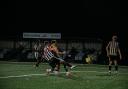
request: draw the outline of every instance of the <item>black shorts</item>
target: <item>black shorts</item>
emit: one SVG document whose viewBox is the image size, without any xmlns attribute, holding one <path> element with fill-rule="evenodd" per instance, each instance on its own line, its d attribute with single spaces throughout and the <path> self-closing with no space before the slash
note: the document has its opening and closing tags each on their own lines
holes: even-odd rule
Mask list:
<svg viewBox="0 0 128 89">
<path fill-rule="evenodd" d="M 60 60 L 59 60 L 55 58 L 51 58 L 53 59 L 49 60 L 49 65 L 51 66 L 55 66 L 60 63 Z"/>
<path fill-rule="evenodd" d="M 111 61 L 118 60 L 119 60 L 119 56 L 109 55 L 109 57 Z"/>
</svg>

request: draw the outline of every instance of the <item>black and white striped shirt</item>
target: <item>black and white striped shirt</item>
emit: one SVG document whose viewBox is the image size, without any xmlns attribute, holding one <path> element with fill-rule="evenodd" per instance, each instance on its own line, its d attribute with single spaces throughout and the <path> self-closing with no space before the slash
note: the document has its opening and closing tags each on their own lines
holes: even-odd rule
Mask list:
<svg viewBox="0 0 128 89">
<path fill-rule="evenodd" d="M 116 41 L 110 41 L 108 45 L 108 49 L 109 55 L 117 56 L 118 55 L 119 43 Z"/>
<path fill-rule="evenodd" d="M 41 49 L 41 45 L 39 44 L 40 45 L 35 44 L 34 47 L 35 52 L 39 52 Z"/>
<path fill-rule="evenodd" d="M 49 61 L 50 60 L 54 57 L 54 55 L 49 49 L 49 45 L 46 45 L 44 48 L 44 58 Z"/>
</svg>

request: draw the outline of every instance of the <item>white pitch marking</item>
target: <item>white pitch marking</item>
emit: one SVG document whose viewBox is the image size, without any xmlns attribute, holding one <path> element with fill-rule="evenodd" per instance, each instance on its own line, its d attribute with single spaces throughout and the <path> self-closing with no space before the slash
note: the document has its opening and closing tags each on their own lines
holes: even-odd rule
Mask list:
<svg viewBox="0 0 128 89">
<path fill-rule="evenodd" d="M 16 78 L 21 77 L 25 77 L 38 76 L 46 76 L 46 74 L 44 73 L 42 74 L 33 74 L 23 75 L 11 76 L 0 77 L 1 79 L 10 78 L 15 78 L 18 77 Z M 70 71 L 73 72 L 94 72 L 103 73 L 107 73 L 109 72 L 105 72 L 93 71 Z M 128 74 L 128 73 L 118 73 L 121 74 Z M 65 72 L 59 72 L 62 73 L 67 73 Z M 51 73 L 49 74 L 53 74 L 55 73 Z"/>
</svg>

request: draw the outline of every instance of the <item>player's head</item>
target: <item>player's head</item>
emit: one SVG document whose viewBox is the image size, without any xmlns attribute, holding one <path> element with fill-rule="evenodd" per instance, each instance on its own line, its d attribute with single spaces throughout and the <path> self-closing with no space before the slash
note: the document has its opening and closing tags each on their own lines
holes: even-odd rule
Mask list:
<svg viewBox="0 0 128 89">
<path fill-rule="evenodd" d="M 117 36 L 115 35 L 113 35 L 112 38 L 113 41 L 116 41 L 117 40 Z"/>
<path fill-rule="evenodd" d="M 49 43 L 49 41 L 44 41 L 44 45 L 48 45 Z"/>
</svg>

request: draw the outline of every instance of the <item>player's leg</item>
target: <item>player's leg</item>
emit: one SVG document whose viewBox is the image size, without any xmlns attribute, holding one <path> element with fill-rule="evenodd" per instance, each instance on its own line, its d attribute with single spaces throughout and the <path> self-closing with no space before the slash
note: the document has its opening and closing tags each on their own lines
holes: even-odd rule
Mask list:
<svg viewBox="0 0 128 89">
<path fill-rule="evenodd" d="M 39 65 L 42 61 L 43 60 L 41 55 L 42 54 L 38 52 L 37 56 L 38 54 L 37 64 L 39 67 Z"/>
<path fill-rule="evenodd" d="M 72 65 L 64 60 L 60 58 L 56 59 L 59 60 L 59 64 L 63 64 L 64 66 L 64 68 L 66 72 L 66 76 L 71 77 L 72 75 L 70 71 L 69 70 L 69 66 L 71 70 L 72 68 L 76 67 Z"/>
<path fill-rule="evenodd" d="M 53 57 L 52 59 L 48 61 L 51 68 L 52 69 L 47 69 L 47 75 L 49 75 L 49 73 L 54 73 L 52 72 L 57 73 L 58 73 L 58 72 L 60 68 L 60 61 Z"/>
<path fill-rule="evenodd" d="M 67 73 L 68 71 L 68 66 L 67 68 L 66 64 L 63 64 L 64 69 Z M 69 58 L 67 55 L 63 60 L 66 62 L 70 61 L 68 60 Z"/>
<path fill-rule="evenodd" d="M 60 69 L 60 61 L 56 59 L 55 58 L 55 62 L 56 66 L 55 71 L 58 71 L 59 73 Z"/>
<path fill-rule="evenodd" d="M 58 60 L 60 60 L 60 63 L 65 65 L 71 68 L 71 69 L 75 67 L 75 66 L 67 62 L 60 58 L 54 57 Z"/>
<path fill-rule="evenodd" d="M 55 69 L 56 65 L 54 60 L 51 60 L 49 63 L 49 64 L 51 67 L 51 71 L 52 73 Z"/>
<path fill-rule="evenodd" d="M 40 62 L 39 57 L 39 53 L 37 52 L 35 52 L 35 58 L 37 61 L 35 65 L 37 67 L 38 67 Z"/>
<path fill-rule="evenodd" d="M 56 66 L 55 70 L 58 71 L 60 70 L 60 64 L 63 64 L 65 71 L 68 72 L 68 69 L 66 63 L 60 62 L 61 61 L 56 59 Z M 70 67 L 71 67 L 71 66 L 70 65 Z"/>
<path fill-rule="evenodd" d="M 112 60 L 109 56 L 109 73 L 111 73 L 112 65 Z"/>
<path fill-rule="evenodd" d="M 39 67 L 39 64 L 42 62 L 40 61 L 42 60 L 38 59 L 37 58 L 36 67 Z"/>
<path fill-rule="evenodd" d="M 73 65 L 69 63 L 64 61 L 60 61 L 60 63 L 65 65 L 66 66 L 70 67 L 71 69 L 75 67 L 74 65 L 73 67 Z"/>
<path fill-rule="evenodd" d="M 65 71 L 68 72 L 68 69 L 66 65 L 64 64 L 63 63 Z"/>
<path fill-rule="evenodd" d="M 38 67 L 37 63 L 38 61 L 38 57 L 37 52 L 34 52 L 34 56 L 36 60 L 35 68 L 36 67 Z"/>
<path fill-rule="evenodd" d="M 49 65 L 51 66 L 51 72 L 55 71 L 59 71 L 60 69 L 60 61 L 55 58 L 53 58 L 49 61 Z"/>
<path fill-rule="evenodd" d="M 114 60 L 115 70 L 117 74 L 118 68 L 117 60 Z"/>
<path fill-rule="evenodd" d="M 72 75 L 72 73 L 71 73 L 69 68 L 68 68 L 66 64 L 62 64 L 64 65 L 65 72 L 66 70 L 66 75 L 67 77 L 71 77 Z"/>
<path fill-rule="evenodd" d="M 54 69 L 54 74 L 57 75 L 59 74 L 60 68 L 60 61 L 56 59 L 54 59 L 55 61 L 55 65 L 56 65 Z"/>
<path fill-rule="evenodd" d="M 70 54 L 68 57 L 67 55 L 64 59 L 65 62 L 69 63 L 70 59 L 69 61 L 70 57 Z M 63 64 L 65 71 L 68 72 L 69 70 L 68 66 L 65 64 Z M 72 67 L 70 67 L 71 69 L 75 67 L 75 66 L 72 65 Z M 70 65 L 71 65 L 71 64 L 70 63 Z"/>
<path fill-rule="evenodd" d="M 54 62 L 52 61 L 54 60 L 49 60 L 48 62 L 51 68 L 50 69 L 46 69 L 47 75 L 49 75 L 49 73 L 53 73 L 54 70 L 56 66 Z"/>
<path fill-rule="evenodd" d="M 35 59 L 37 60 L 38 58 L 38 52 L 34 52 Z"/>
</svg>

